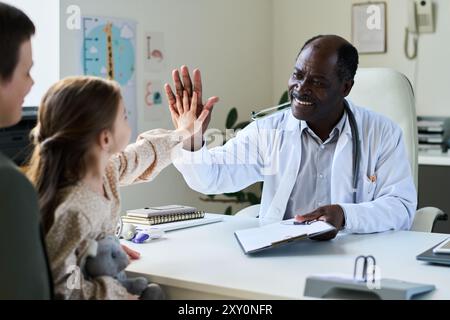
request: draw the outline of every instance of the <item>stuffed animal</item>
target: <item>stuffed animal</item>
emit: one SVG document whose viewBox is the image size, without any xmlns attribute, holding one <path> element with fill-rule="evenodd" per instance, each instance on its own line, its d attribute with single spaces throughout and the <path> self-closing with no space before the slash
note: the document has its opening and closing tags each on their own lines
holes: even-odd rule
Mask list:
<svg viewBox="0 0 450 320">
<path fill-rule="evenodd" d="M 131 294 L 140 296 L 140 300 L 163 300 L 165 297 L 163 292 L 160 286 L 156 284 L 149 284 L 146 278 L 142 277 L 131 278 L 127 278 L 126 274 L 124 270 L 128 266 L 129 262 L 128 256 L 122 248 L 118 238 L 114 236 L 108 236 L 94 243 L 90 247 L 89 252 L 84 264 L 84 271 L 87 277 L 93 278 L 101 276 L 109 276 L 118 280 L 127 290 Z"/>
</svg>

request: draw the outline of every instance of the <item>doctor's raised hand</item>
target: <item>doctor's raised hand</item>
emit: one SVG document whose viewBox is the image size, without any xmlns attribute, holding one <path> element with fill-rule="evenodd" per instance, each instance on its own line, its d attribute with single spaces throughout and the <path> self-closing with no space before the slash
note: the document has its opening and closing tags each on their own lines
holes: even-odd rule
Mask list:
<svg viewBox="0 0 450 320">
<path fill-rule="evenodd" d="M 168 100 L 173 123 L 175 128 L 179 129 L 179 118 L 181 114 L 180 112 L 192 108 L 199 120 L 204 111 L 207 117 L 200 121 L 202 124 L 202 130 L 197 131 L 191 136 L 191 140 L 187 140 L 184 144 L 184 148 L 192 151 L 196 151 L 202 148 L 203 144 L 203 136 L 207 129 L 211 118 L 211 113 L 214 106 L 220 99 L 217 97 L 212 97 L 208 99 L 206 103 L 203 103 L 202 93 L 202 82 L 200 70 L 195 69 L 193 73 L 193 83 L 188 68 L 185 66 L 181 66 L 181 78 L 179 70 L 173 70 L 172 75 L 175 92 L 169 84 L 165 84 L 165 89 Z M 196 96 L 196 105 L 194 110 L 193 108 L 194 92 Z M 183 100 L 186 92 L 187 96 L 187 104 L 185 105 Z"/>
</svg>

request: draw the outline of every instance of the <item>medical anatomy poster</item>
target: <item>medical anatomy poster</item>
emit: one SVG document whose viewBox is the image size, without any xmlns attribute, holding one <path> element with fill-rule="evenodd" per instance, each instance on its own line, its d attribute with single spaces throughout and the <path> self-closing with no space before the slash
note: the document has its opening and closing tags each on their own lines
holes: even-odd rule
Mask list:
<svg viewBox="0 0 450 320">
<path fill-rule="evenodd" d="M 84 16 L 82 32 L 83 33 L 82 46 L 82 60 L 83 74 L 100 77 L 117 81 L 121 87 L 124 100 L 128 113 L 128 120 L 132 129 L 133 141 L 137 136 L 137 117 L 136 66 L 136 22 L 122 19 L 101 17 Z"/>
</svg>

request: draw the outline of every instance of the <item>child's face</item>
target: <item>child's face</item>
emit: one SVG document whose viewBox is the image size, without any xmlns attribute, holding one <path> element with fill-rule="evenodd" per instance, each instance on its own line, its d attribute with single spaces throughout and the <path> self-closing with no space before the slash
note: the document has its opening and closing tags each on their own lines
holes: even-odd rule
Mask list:
<svg viewBox="0 0 450 320">
<path fill-rule="evenodd" d="M 19 52 L 19 60 L 15 70 L 11 79 L 7 81 L 0 81 L 0 128 L 3 127 L 13 126 L 20 121 L 22 113 L 22 107 L 26 96 L 29 92 L 34 83 L 34 82 L 30 75 L 30 71 L 33 66 L 31 41 L 29 40 L 21 45 Z"/>
<path fill-rule="evenodd" d="M 112 154 L 123 151 L 129 143 L 131 135 L 131 129 L 128 122 L 127 111 L 124 104 L 122 98 L 119 104 L 119 108 L 114 125 L 113 133 L 114 145 Z"/>
</svg>

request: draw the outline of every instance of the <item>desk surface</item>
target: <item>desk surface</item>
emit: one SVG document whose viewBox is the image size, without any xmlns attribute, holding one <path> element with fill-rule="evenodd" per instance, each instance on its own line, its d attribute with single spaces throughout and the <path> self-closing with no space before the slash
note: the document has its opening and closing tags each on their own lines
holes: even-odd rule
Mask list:
<svg viewBox="0 0 450 320">
<path fill-rule="evenodd" d="M 146 244 L 138 245 L 127 242 L 129 246 L 141 252 L 141 259 L 134 262 L 127 269 L 131 276 L 142 275 L 163 286 L 171 299 L 213 299 L 217 298 L 258 299 L 302 299 L 306 277 L 312 274 L 329 273 L 352 273 L 354 260 L 360 254 L 371 254 L 375 256 L 380 267 L 382 277 L 421 283 L 434 284 L 437 288 L 434 292 L 423 295 L 421 299 L 450 299 L 450 267 L 431 265 L 415 260 L 416 256 L 446 238 L 449 235 L 411 232 L 389 232 L 381 234 L 361 235 L 341 235 L 331 242 L 316 242 L 308 240 L 273 249 L 254 256 L 245 256 L 234 235 L 234 231 L 259 225 L 257 219 L 244 217 L 226 217 L 224 222 L 166 233 L 166 239 L 155 240 Z"/>
</svg>

